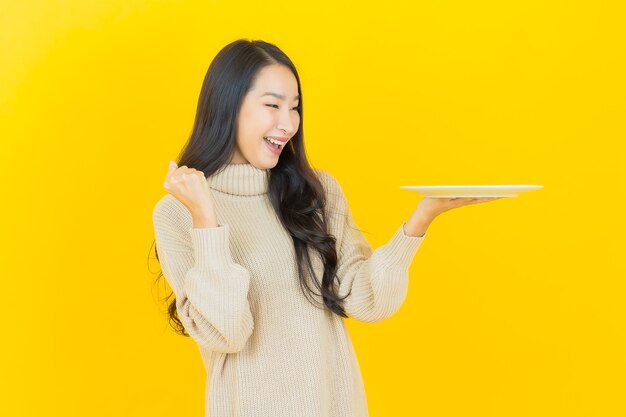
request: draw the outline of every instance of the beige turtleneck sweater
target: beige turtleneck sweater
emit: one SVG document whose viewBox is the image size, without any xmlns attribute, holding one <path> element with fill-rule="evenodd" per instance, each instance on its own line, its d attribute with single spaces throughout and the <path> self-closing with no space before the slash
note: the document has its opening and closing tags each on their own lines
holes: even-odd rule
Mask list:
<svg viewBox="0 0 626 417">
<path fill-rule="evenodd" d="M 343 318 L 329 311 L 313 306 L 300 290 L 292 238 L 280 222 L 269 201 L 267 171 L 247 164 L 232 164 L 207 179 L 214 197 L 219 227 L 194 228 L 189 210 L 170 194 L 164 195 L 154 206 L 153 219 L 157 246 L 162 272 L 175 294 L 178 314 L 188 333 L 197 343 L 207 372 L 205 406 L 205 417 L 368 417 L 365 389 L 358 362 Z M 402 224 L 385 245 L 373 250 L 354 222 L 348 203 L 340 185 L 332 175 L 322 170 L 314 170 L 324 185 L 327 194 L 330 232 L 337 238 L 339 295 L 344 296 L 352 288 L 352 293 L 343 303 L 349 317 L 366 322 L 381 321 L 393 315 L 404 301 L 408 287 L 408 269 L 425 235 L 418 237 L 405 235 Z M 315 254 L 312 259 L 319 280 L 323 273 L 322 260 Z"/>
</svg>

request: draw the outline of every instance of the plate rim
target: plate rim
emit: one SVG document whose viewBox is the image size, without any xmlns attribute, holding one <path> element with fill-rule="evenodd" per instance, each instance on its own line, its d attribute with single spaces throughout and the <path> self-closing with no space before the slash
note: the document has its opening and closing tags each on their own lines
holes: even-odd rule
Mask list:
<svg viewBox="0 0 626 417">
<path fill-rule="evenodd" d="M 444 189 L 442 190 L 451 189 L 478 189 L 482 190 L 489 189 L 499 189 L 503 188 L 508 189 L 536 188 L 543 188 L 543 185 L 529 184 L 514 184 L 512 185 L 404 185 L 399 188 L 411 188 L 434 189 Z"/>
</svg>

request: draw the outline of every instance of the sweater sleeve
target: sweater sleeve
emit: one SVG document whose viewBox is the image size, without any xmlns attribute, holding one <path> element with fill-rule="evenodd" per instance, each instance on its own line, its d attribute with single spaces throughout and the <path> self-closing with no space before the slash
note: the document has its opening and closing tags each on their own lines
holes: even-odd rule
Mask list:
<svg viewBox="0 0 626 417">
<path fill-rule="evenodd" d="M 247 296 L 250 283 L 250 275 L 248 270 L 233 260 L 229 246 L 230 225 L 224 224 L 217 227 L 193 228 L 190 214 L 184 205 L 168 193 L 154 206 L 153 219 L 156 245 L 162 272 L 174 292 L 178 316 L 188 333 L 198 344 L 218 352 L 229 353 L 236 352 L 242 349 L 250 336 L 254 327 L 253 318 Z"/>
<path fill-rule="evenodd" d="M 337 240 L 336 245 L 338 255 L 337 276 L 339 288 L 338 293 L 342 297 L 349 293 L 344 302 L 344 307 L 348 316 L 360 321 L 369 322 L 377 322 L 389 318 L 402 306 L 408 290 L 408 270 L 417 251 L 426 234 L 419 236 L 409 236 L 404 233 L 403 224 L 398 227 L 388 242 L 374 251 L 356 224 L 347 200 L 340 185 L 332 175 L 323 171 L 326 181 L 328 199 L 327 204 L 331 227 Z"/>
</svg>

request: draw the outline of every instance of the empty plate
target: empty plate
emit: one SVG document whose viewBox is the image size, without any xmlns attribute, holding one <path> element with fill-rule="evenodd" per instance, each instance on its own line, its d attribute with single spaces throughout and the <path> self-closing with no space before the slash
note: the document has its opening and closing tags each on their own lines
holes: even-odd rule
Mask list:
<svg viewBox="0 0 626 417">
<path fill-rule="evenodd" d="M 416 185 L 414 186 L 401 186 L 401 188 L 420 193 L 427 197 L 438 198 L 458 198 L 468 197 L 472 198 L 485 197 L 516 197 L 519 193 L 544 188 L 540 185 L 433 185 L 429 186 L 425 185 Z"/>
</svg>

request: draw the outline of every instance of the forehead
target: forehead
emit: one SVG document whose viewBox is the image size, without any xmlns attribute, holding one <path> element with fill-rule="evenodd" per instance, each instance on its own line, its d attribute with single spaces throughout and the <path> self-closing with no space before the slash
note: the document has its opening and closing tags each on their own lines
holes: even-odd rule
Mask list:
<svg viewBox="0 0 626 417">
<path fill-rule="evenodd" d="M 298 88 L 297 81 L 290 69 L 282 65 L 270 65 L 263 68 L 257 75 L 252 91 L 258 97 L 272 97 L 280 99 L 296 100 L 298 97 Z M 265 93 L 271 93 L 268 95 Z"/>
</svg>

